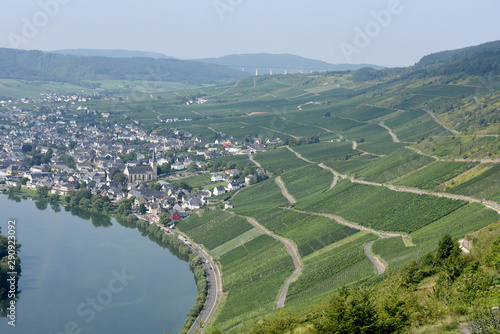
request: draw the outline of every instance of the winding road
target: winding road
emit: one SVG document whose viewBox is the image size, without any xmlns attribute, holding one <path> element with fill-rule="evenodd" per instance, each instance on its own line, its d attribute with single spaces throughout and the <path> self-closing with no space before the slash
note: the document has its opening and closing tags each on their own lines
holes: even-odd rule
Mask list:
<svg viewBox="0 0 500 334">
<path fill-rule="evenodd" d="M 198 316 L 195 322 L 188 331 L 188 334 L 195 334 L 193 333 L 201 334 L 206 326 L 210 321 L 218 307 L 222 297 L 222 280 L 220 270 L 218 266 L 210 255 L 201 247 L 188 238 L 184 233 L 177 231 L 178 235 L 182 236 L 181 240 L 184 240 L 192 252 L 196 252 L 203 264 L 207 277 L 208 290 L 206 302 L 202 310 Z"/>
<path fill-rule="evenodd" d="M 437 117 L 432 111 L 428 109 L 422 108 L 422 110 L 426 111 L 434 120 L 444 128 L 449 131 L 453 133 L 454 134 L 460 134 L 459 132 L 455 130 L 450 128 L 441 122 Z"/>
<path fill-rule="evenodd" d="M 273 233 L 263 226 L 258 221 L 251 217 L 245 217 L 249 223 L 257 228 L 264 233 L 270 236 L 284 244 L 292 258 L 295 267 L 295 271 L 287 281 L 281 291 L 277 303 L 277 309 L 282 308 L 284 305 L 289 286 L 299 275 L 302 269 L 302 265 L 299 254 L 296 247 L 293 242 L 287 239 L 277 235 Z"/>
<path fill-rule="evenodd" d="M 277 176 L 279 177 L 276 177 L 275 181 L 280 188 L 283 195 L 291 204 L 295 204 L 296 202 L 295 198 L 289 193 L 284 184 L 281 178 L 281 176 Z"/>
<path fill-rule="evenodd" d="M 364 249 L 365 253 L 372 263 L 376 266 L 377 272 L 379 274 L 380 274 L 384 273 L 385 269 L 386 269 L 384 264 L 383 264 L 379 258 L 373 256 L 370 251 L 371 247 L 376 240 L 374 240 L 365 245 Z"/>
</svg>

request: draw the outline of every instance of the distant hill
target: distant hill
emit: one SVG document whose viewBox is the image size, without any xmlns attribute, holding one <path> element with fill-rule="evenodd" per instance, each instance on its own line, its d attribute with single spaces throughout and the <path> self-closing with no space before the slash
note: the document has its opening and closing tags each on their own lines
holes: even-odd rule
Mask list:
<svg viewBox="0 0 500 334">
<path fill-rule="evenodd" d="M 219 65 L 174 59 L 128 58 L 113 58 L 107 57 L 63 55 L 38 51 L 28 51 L 4 48 L 0 48 L 0 78 L 30 80 L 51 81 L 80 84 L 85 80 L 103 80 L 107 79 L 161 81 L 178 82 L 190 85 L 215 84 L 228 83 L 248 76 L 248 74 Z"/>
<path fill-rule="evenodd" d="M 118 49 L 64 49 L 62 50 L 56 50 L 49 52 L 66 55 L 83 56 L 100 56 L 104 57 L 125 58 L 142 57 L 158 59 L 176 59 L 175 57 L 167 56 L 161 53 L 149 52 L 138 51 L 134 51 Z"/>
<path fill-rule="evenodd" d="M 439 62 L 452 62 L 457 61 L 461 59 L 474 57 L 482 53 L 489 52 L 495 52 L 500 51 L 500 41 L 494 41 L 478 45 L 454 50 L 451 50 L 434 53 L 423 57 L 415 66 L 424 66 L 432 64 Z"/>
<path fill-rule="evenodd" d="M 306 58 L 290 54 L 276 54 L 261 53 L 257 54 L 234 54 L 216 58 L 194 59 L 201 62 L 226 66 L 234 69 L 243 70 L 254 75 L 258 69 L 259 74 L 269 73 L 272 69 L 272 73 L 286 73 L 325 71 L 338 71 L 355 70 L 366 67 L 370 67 L 376 69 L 382 69 L 382 66 L 366 64 L 331 64 L 321 61 Z"/>
</svg>

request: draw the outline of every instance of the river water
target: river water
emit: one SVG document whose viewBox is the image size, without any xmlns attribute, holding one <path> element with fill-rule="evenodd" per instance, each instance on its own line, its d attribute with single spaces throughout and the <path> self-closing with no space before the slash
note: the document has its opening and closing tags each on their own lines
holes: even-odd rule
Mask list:
<svg viewBox="0 0 500 334">
<path fill-rule="evenodd" d="M 20 253 L 22 273 L 19 283 L 20 292 L 15 311 L 15 328 L 8 324 L 10 318 L 0 317 L 0 333 L 40 334 L 83 333 L 121 334 L 126 333 L 178 333 L 183 325 L 188 311 L 194 305 L 197 291 L 193 275 L 186 262 L 141 234 L 137 229 L 124 227 L 112 218 L 85 215 L 81 218 L 62 207 L 57 207 L 29 200 L 13 200 L 4 195 L 0 195 L 0 223 L 2 234 L 7 234 L 8 219 L 16 219 L 16 236 L 22 245 Z"/>
</svg>

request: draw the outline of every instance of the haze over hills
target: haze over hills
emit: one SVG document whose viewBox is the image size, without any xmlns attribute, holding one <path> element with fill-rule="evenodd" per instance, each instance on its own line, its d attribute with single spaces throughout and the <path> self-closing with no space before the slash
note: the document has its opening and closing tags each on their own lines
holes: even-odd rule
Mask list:
<svg viewBox="0 0 500 334">
<path fill-rule="evenodd" d="M 442 61 L 448 62 L 455 61 L 465 58 L 469 58 L 485 52 L 493 52 L 500 51 L 500 40 L 497 40 L 475 46 L 468 47 L 454 50 L 450 50 L 439 52 L 424 56 L 416 65 L 419 66 L 423 66 L 431 64 Z"/>
<path fill-rule="evenodd" d="M 177 59 L 177 58 L 165 55 L 161 53 L 154 52 L 136 51 L 127 50 L 119 49 L 64 49 L 58 50 L 50 51 L 50 53 L 55 53 L 64 55 L 85 56 L 99 56 L 104 57 L 125 58 L 144 57 L 148 58 L 161 59 Z"/>
<path fill-rule="evenodd" d="M 255 54 L 234 54 L 216 58 L 194 59 L 194 60 L 202 62 L 227 66 L 231 68 L 243 70 L 254 75 L 257 69 L 260 74 L 270 73 L 271 69 L 273 73 L 288 73 L 326 71 L 338 71 L 357 70 L 361 68 L 368 67 L 378 70 L 385 67 L 369 64 L 332 64 L 322 61 L 310 59 L 290 54 L 280 54 L 259 53 Z"/>
<path fill-rule="evenodd" d="M 0 48 L 0 78 L 51 81 L 79 84 L 83 81 L 102 80 L 110 79 L 178 82 L 191 85 L 218 84 L 231 82 L 248 76 L 248 74 L 219 65 L 203 63 L 192 61 L 169 59 L 135 58 L 114 58 L 104 57 L 63 55 L 38 51 L 28 51 L 4 48 Z"/>
</svg>

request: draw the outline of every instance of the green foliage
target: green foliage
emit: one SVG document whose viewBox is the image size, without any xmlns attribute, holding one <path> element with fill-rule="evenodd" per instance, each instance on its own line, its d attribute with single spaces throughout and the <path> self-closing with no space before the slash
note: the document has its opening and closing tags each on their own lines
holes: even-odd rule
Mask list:
<svg viewBox="0 0 500 334">
<path fill-rule="evenodd" d="M 179 82 L 196 85 L 229 82 L 247 76 L 240 71 L 231 70 L 223 66 L 173 59 L 154 59 L 141 57 L 133 58 L 117 58 L 70 56 L 46 53 L 38 51 L 25 51 L 10 49 L 0 49 L 0 72 L 2 77 L 7 78 L 30 80 L 53 81 L 72 83 L 80 83 L 84 80 L 100 80 L 109 79 L 132 80 L 149 80 Z M 149 73 L 148 68 L 156 69 L 154 74 Z"/>
<path fill-rule="evenodd" d="M 314 324 L 316 333 L 355 334 L 363 334 L 380 333 L 384 332 L 382 327 L 379 321 L 378 314 L 375 308 L 375 304 L 371 296 L 371 291 L 363 289 L 351 288 L 353 289 L 340 289 L 339 294 L 332 297 L 328 305 L 323 311 Z"/>
<path fill-rule="evenodd" d="M 362 170 L 360 170 L 356 173 L 362 178 L 370 181 L 383 183 L 389 181 L 413 171 L 434 161 L 432 158 L 420 155 L 410 150 L 402 148 L 392 153 L 375 161 Z"/>
<path fill-rule="evenodd" d="M 496 201 L 500 201 L 500 164 L 497 164 L 492 168 L 477 176 L 455 187 L 450 189 L 449 192 L 458 194 L 462 194 L 472 196 L 476 198 L 483 199 L 488 199 Z"/>
<path fill-rule="evenodd" d="M 329 189 L 331 182 L 328 184 L 328 180 L 333 181 L 333 174 L 329 171 L 321 168 L 315 165 L 309 165 L 302 167 L 288 170 L 281 175 L 283 181 L 287 189 L 296 200 L 299 200 L 304 197 Z"/>
<path fill-rule="evenodd" d="M 197 222 L 195 227 L 191 225 L 189 219 L 181 221 L 178 225 L 179 228 L 187 233 L 189 237 L 193 239 L 197 244 L 202 244 L 210 250 L 215 248 L 253 228 L 244 218 L 219 211 L 214 211 L 218 213 L 215 217 L 211 215 L 204 214 L 202 218 L 206 218 L 203 223 Z"/>
<path fill-rule="evenodd" d="M 18 285 L 18 281 L 21 275 L 21 261 L 18 255 L 19 250 L 20 252 L 21 245 L 18 243 L 15 244 L 9 243 L 9 239 L 4 235 L 0 234 L 0 301 L 8 298 L 11 282 L 6 280 L 12 277 L 7 273 L 12 272 L 17 272 L 17 275 L 15 277 L 15 285 L 17 290 Z"/>
<path fill-rule="evenodd" d="M 274 173 L 280 173 L 291 168 L 304 166 L 308 164 L 308 163 L 296 157 L 294 153 L 290 152 L 286 147 L 282 147 L 277 149 L 268 151 L 261 153 L 256 154 L 254 157 L 255 160 L 261 163 L 263 168 L 270 171 Z"/>
<path fill-rule="evenodd" d="M 409 175 L 394 183 L 424 189 L 432 189 L 449 180 L 463 173 L 477 165 L 477 163 L 467 162 L 448 162 L 436 161 L 430 165 Z"/>
<path fill-rule="evenodd" d="M 447 215 L 466 204 L 465 202 L 446 198 L 438 198 L 434 196 L 392 191 L 384 187 L 378 187 L 369 185 L 357 184 L 344 180 L 332 189 L 323 194 L 312 199 L 308 199 L 296 204 L 296 208 L 313 212 L 333 213 L 364 226 L 385 231 L 413 232 Z"/>
<path fill-rule="evenodd" d="M 127 176 L 124 173 L 118 172 L 114 174 L 112 178 L 115 181 L 122 182 L 122 183 L 126 181 L 127 180 Z"/>
</svg>

